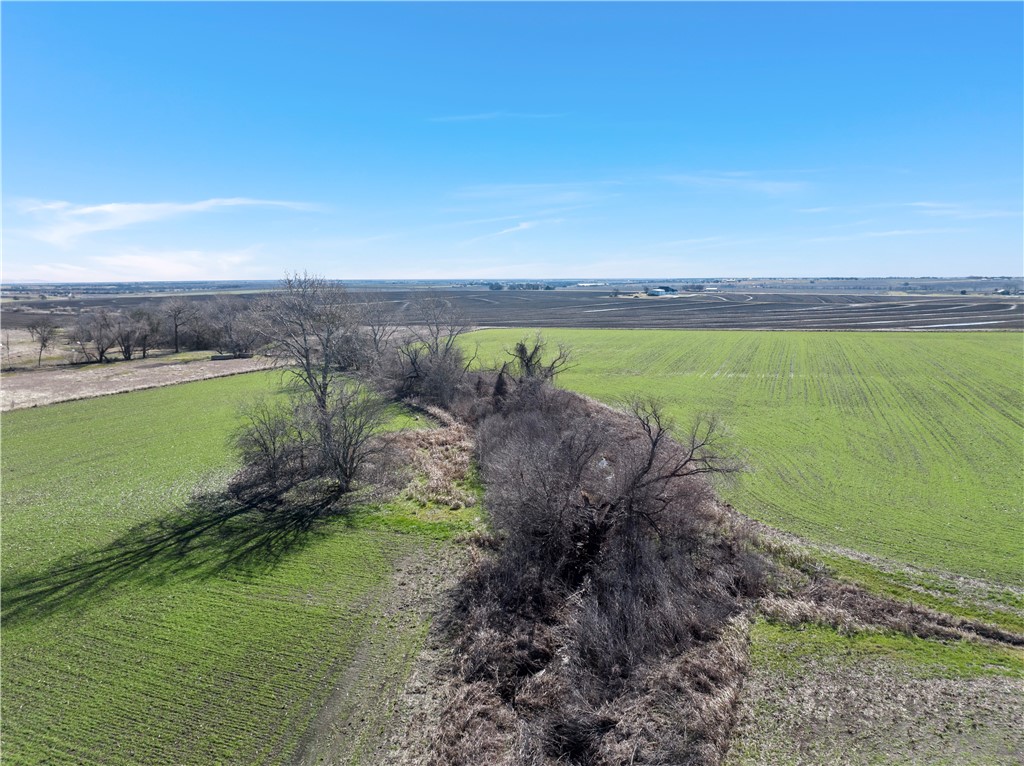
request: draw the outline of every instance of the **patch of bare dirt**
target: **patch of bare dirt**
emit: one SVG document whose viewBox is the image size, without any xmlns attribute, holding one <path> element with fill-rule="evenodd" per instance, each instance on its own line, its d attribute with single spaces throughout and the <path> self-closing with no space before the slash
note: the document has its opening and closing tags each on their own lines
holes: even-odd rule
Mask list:
<svg viewBox="0 0 1024 766">
<path fill-rule="evenodd" d="M 726 766 L 774 766 L 778 764 L 866 764 L 889 763 L 912 764 L 1019 764 L 1024 762 L 1024 734 L 1019 726 L 1024 714 L 1020 680 L 1001 677 L 958 679 L 913 677 L 906 668 L 890 661 L 876 660 L 845 663 L 838 656 L 811 661 L 793 673 L 782 676 L 776 671 L 755 667 L 745 682 L 739 723 Z"/>
<path fill-rule="evenodd" d="M 169 361 L 156 358 L 117 362 L 101 365 L 55 367 L 0 374 L 0 411 L 7 411 L 87 398 L 102 396 L 244 373 L 273 367 L 271 361 L 261 357 L 213 361 L 208 358 L 189 361 Z"/>
</svg>

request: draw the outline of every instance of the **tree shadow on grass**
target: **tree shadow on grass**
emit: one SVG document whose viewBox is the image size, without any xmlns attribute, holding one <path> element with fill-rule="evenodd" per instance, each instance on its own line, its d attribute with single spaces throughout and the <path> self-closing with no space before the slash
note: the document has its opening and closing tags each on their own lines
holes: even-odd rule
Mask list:
<svg viewBox="0 0 1024 766">
<path fill-rule="evenodd" d="M 244 576 L 258 575 L 270 571 L 286 556 L 325 536 L 333 522 L 346 515 L 346 510 L 324 505 L 297 505 L 266 498 L 243 501 L 225 491 L 195 495 L 184 507 L 169 515 L 138 525 L 105 547 L 63 558 L 44 572 L 25 575 L 6 575 L 2 585 L 2 615 L 5 626 L 43 617 L 59 611 L 78 612 L 119 591 L 124 584 L 154 587 L 174 581 L 205 579 L 228 573 Z"/>
</svg>

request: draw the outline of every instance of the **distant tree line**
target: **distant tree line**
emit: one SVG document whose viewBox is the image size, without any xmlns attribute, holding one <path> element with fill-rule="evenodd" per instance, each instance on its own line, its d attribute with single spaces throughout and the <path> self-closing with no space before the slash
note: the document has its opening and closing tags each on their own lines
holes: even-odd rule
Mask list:
<svg viewBox="0 0 1024 766">
<path fill-rule="evenodd" d="M 120 311 L 104 307 L 82 310 L 61 328 L 51 314 L 41 314 L 26 325 L 31 337 L 38 346 L 37 365 L 41 365 L 43 352 L 63 345 L 73 363 L 144 359 L 157 349 L 178 352 L 185 350 L 215 350 L 220 353 L 235 356 L 243 356 L 255 352 L 263 340 L 251 322 L 251 300 L 233 296 L 221 296 L 213 300 L 200 302 L 182 297 L 171 298 L 157 304 L 153 308 L 141 307 Z"/>
</svg>

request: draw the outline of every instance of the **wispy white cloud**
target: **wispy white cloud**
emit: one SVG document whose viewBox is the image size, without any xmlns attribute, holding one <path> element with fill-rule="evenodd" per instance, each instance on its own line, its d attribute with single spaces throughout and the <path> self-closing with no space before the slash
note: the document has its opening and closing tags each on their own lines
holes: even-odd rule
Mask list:
<svg viewBox="0 0 1024 766">
<path fill-rule="evenodd" d="M 470 239 L 461 244 L 465 245 L 473 244 L 506 236 L 534 228 L 542 224 L 553 223 L 560 223 L 559 219 L 547 221 L 523 221 L 513 226 L 488 234 Z"/>
<path fill-rule="evenodd" d="M 771 196 L 781 196 L 805 190 L 809 187 L 808 182 L 770 179 L 764 178 L 753 172 L 747 171 L 730 171 L 726 172 L 709 172 L 662 175 L 663 180 L 679 185 L 701 188 L 753 193 Z"/>
<path fill-rule="evenodd" d="M 697 247 L 721 244 L 728 241 L 726 237 L 720 236 L 706 236 L 708 237 L 688 238 L 668 241 L 660 243 L 658 246 L 665 247 Z"/>
<path fill-rule="evenodd" d="M 97 205 L 79 205 L 64 201 L 44 201 L 26 200 L 17 205 L 19 212 L 29 215 L 39 222 L 36 227 L 21 232 L 32 238 L 60 246 L 66 246 L 78 238 L 91 233 L 116 230 L 134 225 L 159 221 L 189 214 L 209 212 L 219 209 L 245 207 L 271 207 L 306 211 L 318 209 L 314 205 L 298 202 L 239 198 L 216 198 L 187 203 L 166 202 L 156 203 L 112 203 Z"/>
<path fill-rule="evenodd" d="M 995 207 L 983 204 L 958 202 L 915 201 L 913 202 L 885 202 L 855 205 L 813 207 L 796 209 L 797 213 L 812 214 L 830 212 L 864 214 L 869 212 L 874 213 L 880 210 L 899 211 L 910 211 L 926 216 L 964 220 L 1021 217 L 1024 212 L 1021 208 L 1006 205 Z"/>
<path fill-rule="evenodd" d="M 845 241 L 861 239 L 869 239 L 914 236 L 922 236 L 939 234 L 962 233 L 971 229 L 959 228 L 911 228 L 909 229 L 897 229 L 861 232 L 844 235 L 813 237 L 803 241 L 810 243 L 815 243 Z"/>
<path fill-rule="evenodd" d="M 610 181 L 540 183 L 482 184 L 463 187 L 452 195 L 458 199 L 476 204 L 499 205 L 506 207 L 526 208 L 594 204 L 615 195 L 614 189 L 622 182 L 610 180 Z"/>
<path fill-rule="evenodd" d="M 146 279 L 157 280 L 174 280 L 205 279 L 237 275 L 243 267 L 253 259 L 255 250 L 251 248 L 239 251 L 213 251 L 195 250 L 173 251 L 134 251 L 108 256 L 97 256 L 92 259 L 95 263 L 113 272 L 125 275 L 144 274 Z"/>
<path fill-rule="evenodd" d="M 500 215 L 478 218 L 451 221 L 434 224 L 430 227 L 437 229 L 468 227 L 484 224 L 497 223 L 508 221 L 519 221 L 525 218 L 550 218 L 568 212 L 587 208 L 589 205 L 583 204 L 579 205 L 570 205 L 544 208 L 508 215 Z M 448 209 L 441 212 L 447 213 L 466 212 L 461 209 Z"/>
<path fill-rule="evenodd" d="M 108 255 L 88 256 L 82 264 L 59 263 L 34 265 L 33 271 L 41 276 L 48 274 L 49 278 L 72 282 L 96 282 L 138 280 L 158 282 L 165 281 L 243 279 L 260 279 L 263 274 L 252 269 L 260 250 L 259 246 L 240 250 L 150 250 L 135 248 Z"/>
<path fill-rule="evenodd" d="M 932 228 L 930 229 L 900 229 L 880 231 L 864 232 L 860 236 L 867 238 L 879 238 L 909 236 L 952 233 L 958 233 L 970 230 L 969 229 L 959 228 Z"/>
<path fill-rule="evenodd" d="M 1022 213 L 1021 209 L 1011 209 L 1003 208 L 999 209 L 983 208 L 968 204 L 925 201 L 906 203 L 905 207 L 910 207 L 927 216 L 967 220 L 997 218 L 1020 217 Z"/>
<path fill-rule="evenodd" d="M 447 123 L 456 122 L 474 122 L 507 119 L 521 119 L 526 120 L 555 118 L 564 116 L 564 113 L 532 113 L 500 111 L 441 116 L 429 118 L 429 122 Z"/>
<path fill-rule="evenodd" d="M 506 237 L 525 230 L 543 225 L 561 223 L 563 218 L 550 218 L 546 220 L 526 221 L 521 221 L 513 226 L 510 226 L 481 237 L 475 237 L 471 240 L 467 240 L 461 245 L 471 245 L 488 240 L 496 240 L 501 237 Z"/>
<path fill-rule="evenodd" d="M 721 235 L 674 240 L 659 243 L 653 246 L 659 250 L 667 249 L 681 253 L 734 248 L 748 247 L 752 245 L 761 245 L 771 241 L 772 237 L 760 236 L 754 236 L 742 237 Z"/>
</svg>

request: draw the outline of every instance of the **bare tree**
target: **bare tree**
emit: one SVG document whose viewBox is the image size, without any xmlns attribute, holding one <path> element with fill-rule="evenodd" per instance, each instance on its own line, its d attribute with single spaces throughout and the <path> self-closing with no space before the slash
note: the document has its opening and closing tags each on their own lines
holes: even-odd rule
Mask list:
<svg viewBox="0 0 1024 766">
<path fill-rule="evenodd" d="M 333 385 L 326 410 L 312 409 L 312 416 L 318 419 L 318 445 L 322 471 L 337 481 L 337 494 L 348 492 L 356 478 L 361 467 L 383 447 L 382 442 L 376 435 L 386 419 L 387 402 L 374 392 L 363 385 L 349 381 Z"/>
<path fill-rule="evenodd" d="M 39 348 L 37 360 L 37 367 L 41 367 L 41 359 L 42 355 L 46 349 L 51 347 L 58 336 L 59 329 L 53 322 L 52 318 L 48 315 L 45 315 L 39 319 L 34 320 L 27 327 L 31 337 L 35 340 Z"/>
<path fill-rule="evenodd" d="M 459 337 L 470 330 L 471 326 L 465 315 L 448 299 L 427 293 L 410 303 L 411 318 L 410 331 L 415 341 L 422 345 L 430 356 L 444 358 L 458 349 L 457 342 Z"/>
<path fill-rule="evenodd" d="M 281 290 L 262 297 L 255 308 L 259 332 L 271 351 L 295 366 L 290 370 L 313 397 L 318 409 L 326 412 L 329 402 L 332 382 L 341 369 L 350 366 L 361 355 L 355 311 L 344 288 L 319 276 L 298 273 L 285 276 Z"/>
<path fill-rule="evenodd" d="M 543 570 L 545 577 L 555 577 L 571 588 L 579 586 L 607 549 L 608 541 L 614 538 L 618 544 L 652 535 L 658 539 L 671 537 L 687 524 L 708 487 L 695 479 L 708 474 L 730 474 L 740 470 L 740 463 L 731 457 L 717 419 L 700 416 L 679 441 L 673 438 L 671 424 L 657 400 L 634 398 L 623 415 L 594 417 L 576 396 L 541 384 L 520 389 L 503 411 L 486 419 L 478 435 L 478 455 L 487 487 L 487 503 L 494 525 L 508 536 L 508 554 Z"/>
<path fill-rule="evenodd" d="M 321 409 L 313 396 L 305 391 L 295 396 L 286 404 L 258 401 L 243 412 L 244 423 L 234 440 L 246 467 L 233 483 L 237 494 L 250 494 L 255 490 L 259 496 L 276 494 L 307 481 L 327 479 L 328 497 L 335 498 L 351 491 L 364 465 L 386 448 L 386 442 L 378 434 L 387 417 L 387 402 L 373 391 L 353 381 L 335 381 L 330 387 L 326 409 Z"/>
<path fill-rule="evenodd" d="M 103 362 L 109 361 L 107 354 L 116 345 L 116 315 L 104 307 L 93 311 L 79 313 L 76 321 L 68 333 L 69 340 L 74 350 L 88 361 Z"/>
<path fill-rule="evenodd" d="M 369 341 L 375 360 L 382 360 L 389 350 L 399 327 L 400 308 L 395 301 L 380 293 L 368 294 L 365 301 L 359 308 L 359 320 L 365 329 L 369 337 Z"/>
<path fill-rule="evenodd" d="M 261 405 L 252 409 L 237 443 L 249 465 L 263 466 L 257 473 L 280 486 L 327 478 L 334 497 L 351 491 L 360 469 L 379 450 L 381 441 L 376 435 L 386 416 L 386 401 L 365 385 L 344 377 L 345 372 L 360 368 L 366 360 L 368 342 L 359 327 L 360 313 L 341 285 L 306 273 L 287 275 L 280 290 L 260 298 L 250 317 L 269 349 L 294 366 L 288 367 L 302 391 L 293 398 L 289 412 Z M 382 343 L 387 332 L 375 336 Z"/>
<path fill-rule="evenodd" d="M 180 352 L 180 331 L 196 319 L 199 309 L 195 302 L 181 297 L 172 297 L 162 302 L 160 306 L 160 312 L 168 321 L 172 336 L 175 354 Z"/>
<path fill-rule="evenodd" d="M 520 378 L 550 381 L 558 374 L 571 366 L 573 355 L 572 348 L 565 344 L 560 344 L 554 357 L 545 362 L 544 355 L 548 345 L 539 331 L 532 338 L 525 338 L 516 343 L 514 347 L 506 352 L 513 358 L 513 365 Z"/>
<path fill-rule="evenodd" d="M 116 344 L 124 360 L 131 360 L 135 354 L 137 337 L 137 326 L 135 321 L 127 315 L 119 313 L 114 316 L 114 336 Z"/>
<path fill-rule="evenodd" d="M 240 356 L 252 353 L 257 347 L 261 339 L 260 331 L 255 325 L 247 300 L 235 297 L 220 296 L 206 306 L 202 313 L 214 344 L 220 353 Z"/>
<path fill-rule="evenodd" d="M 438 296 L 428 294 L 411 303 L 409 338 L 399 349 L 400 369 L 399 393 L 404 396 L 420 396 L 446 407 L 451 405 L 473 359 L 467 360 L 457 340 L 472 328 L 463 313 L 448 300 Z"/>
<path fill-rule="evenodd" d="M 128 313 L 135 326 L 136 344 L 143 359 L 147 358 L 150 351 L 159 338 L 161 327 L 161 316 L 145 309 L 140 308 Z"/>
<path fill-rule="evenodd" d="M 637 396 L 627 401 L 626 411 L 640 428 L 644 437 L 641 441 L 642 464 L 631 481 L 631 487 L 638 489 L 690 476 L 705 474 L 731 475 L 742 470 L 742 464 L 736 459 L 726 440 L 720 420 L 714 415 L 698 415 L 686 433 L 672 438 L 676 430 L 673 420 L 664 413 L 664 405 L 656 398 Z"/>
<path fill-rule="evenodd" d="M 242 479 L 246 486 L 264 487 L 268 484 L 273 491 L 302 481 L 307 475 L 306 467 L 307 435 L 302 428 L 302 419 L 297 416 L 298 402 L 294 400 L 287 402 L 271 401 L 261 398 L 243 408 L 241 414 L 243 423 L 235 435 L 235 445 L 247 469 Z"/>
</svg>

